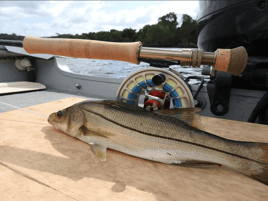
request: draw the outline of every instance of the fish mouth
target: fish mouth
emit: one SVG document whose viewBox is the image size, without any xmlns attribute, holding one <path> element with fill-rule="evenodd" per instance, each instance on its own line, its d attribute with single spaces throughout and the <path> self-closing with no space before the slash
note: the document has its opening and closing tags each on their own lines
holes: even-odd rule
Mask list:
<svg viewBox="0 0 268 201">
<path fill-rule="evenodd" d="M 51 125 L 55 124 L 53 121 L 55 118 L 56 113 L 52 113 L 51 116 L 50 114 L 47 120 L 49 124 L 50 122 Z"/>
<path fill-rule="evenodd" d="M 50 124 L 51 123 L 52 115 L 54 114 L 50 114 L 47 120 Z"/>
<path fill-rule="evenodd" d="M 56 128 L 58 130 L 60 130 L 58 126 L 55 122 L 53 122 L 54 117 L 55 119 L 55 113 L 54 113 L 50 115 L 47 120 L 49 124 L 50 124 Z"/>
</svg>

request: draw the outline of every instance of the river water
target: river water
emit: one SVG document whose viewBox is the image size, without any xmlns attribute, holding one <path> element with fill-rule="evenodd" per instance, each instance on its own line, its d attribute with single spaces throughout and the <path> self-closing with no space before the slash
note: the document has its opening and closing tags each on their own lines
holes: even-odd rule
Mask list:
<svg viewBox="0 0 268 201">
<path fill-rule="evenodd" d="M 146 63 L 142 62 L 138 65 L 130 63 L 118 61 L 108 60 L 84 59 L 73 58 L 67 57 L 67 58 L 67 64 L 70 70 L 74 73 L 93 76 L 97 77 L 118 78 L 125 78 L 132 73 L 142 69 L 150 67 L 148 63 Z M 204 77 L 205 79 L 205 83 L 209 80 L 209 76 L 205 76 L 201 74 L 202 69 L 197 67 L 194 68 L 189 66 L 188 66 L 173 65 L 169 67 L 177 71 L 185 77 L 192 76 Z M 191 79 L 189 83 L 192 84 L 196 84 L 200 83 L 200 81 L 196 79 Z M 181 49 L 179 48 L 167 48 L 170 49 Z"/>
</svg>

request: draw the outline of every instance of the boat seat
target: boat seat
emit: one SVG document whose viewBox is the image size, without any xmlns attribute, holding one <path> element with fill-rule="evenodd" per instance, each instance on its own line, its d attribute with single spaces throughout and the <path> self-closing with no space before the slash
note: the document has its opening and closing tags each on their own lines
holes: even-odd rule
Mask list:
<svg viewBox="0 0 268 201">
<path fill-rule="evenodd" d="M 0 95 L 3 94 L 9 94 L 21 92 L 33 91 L 46 89 L 46 86 L 40 83 L 24 81 L 19 81 L 21 82 L 10 82 L 0 83 Z"/>
</svg>

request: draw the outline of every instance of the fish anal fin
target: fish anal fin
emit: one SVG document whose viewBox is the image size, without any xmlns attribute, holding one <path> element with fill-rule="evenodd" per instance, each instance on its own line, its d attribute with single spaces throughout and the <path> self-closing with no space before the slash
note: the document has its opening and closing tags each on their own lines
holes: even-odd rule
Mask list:
<svg viewBox="0 0 268 201">
<path fill-rule="evenodd" d="M 157 113 L 158 113 L 171 116 L 180 120 L 184 122 L 188 125 L 193 127 L 197 129 L 205 131 L 204 127 L 202 126 L 201 119 L 199 114 L 195 114 L 195 112 L 198 112 L 202 109 L 198 108 L 177 108 L 175 109 L 170 109 L 158 110 Z"/>
<path fill-rule="evenodd" d="M 209 166 L 207 167 L 216 166 L 214 165 L 222 166 L 219 164 L 213 163 L 205 161 L 191 160 L 187 161 L 181 161 L 178 163 L 177 164 L 177 165 L 185 167 L 206 167 Z"/>
<path fill-rule="evenodd" d="M 107 148 L 101 145 L 97 144 L 92 144 L 90 145 L 92 152 L 93 152 L 95 156 L 97 156 L 99 160 L 104 161 L 106 161 L 106 152 Z"/>
</svg>

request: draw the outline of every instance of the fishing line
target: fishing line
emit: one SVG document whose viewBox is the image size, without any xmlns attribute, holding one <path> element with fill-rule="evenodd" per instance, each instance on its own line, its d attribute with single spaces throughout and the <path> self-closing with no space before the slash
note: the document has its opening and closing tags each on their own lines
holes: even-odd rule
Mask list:
<svg viewBox="0 0 268 201">
<path fill-rule="evenodd" d="M 35 114 L 47 117 L 50 117 L 47 115 L 45 115 L 31 111 L 21 108 L 11 105 L 6 103 L 0 102 L 1 104 L 8 105 L 8 106 L 16 108 L 26 112 L 34 113 Z"/>
</svg>

